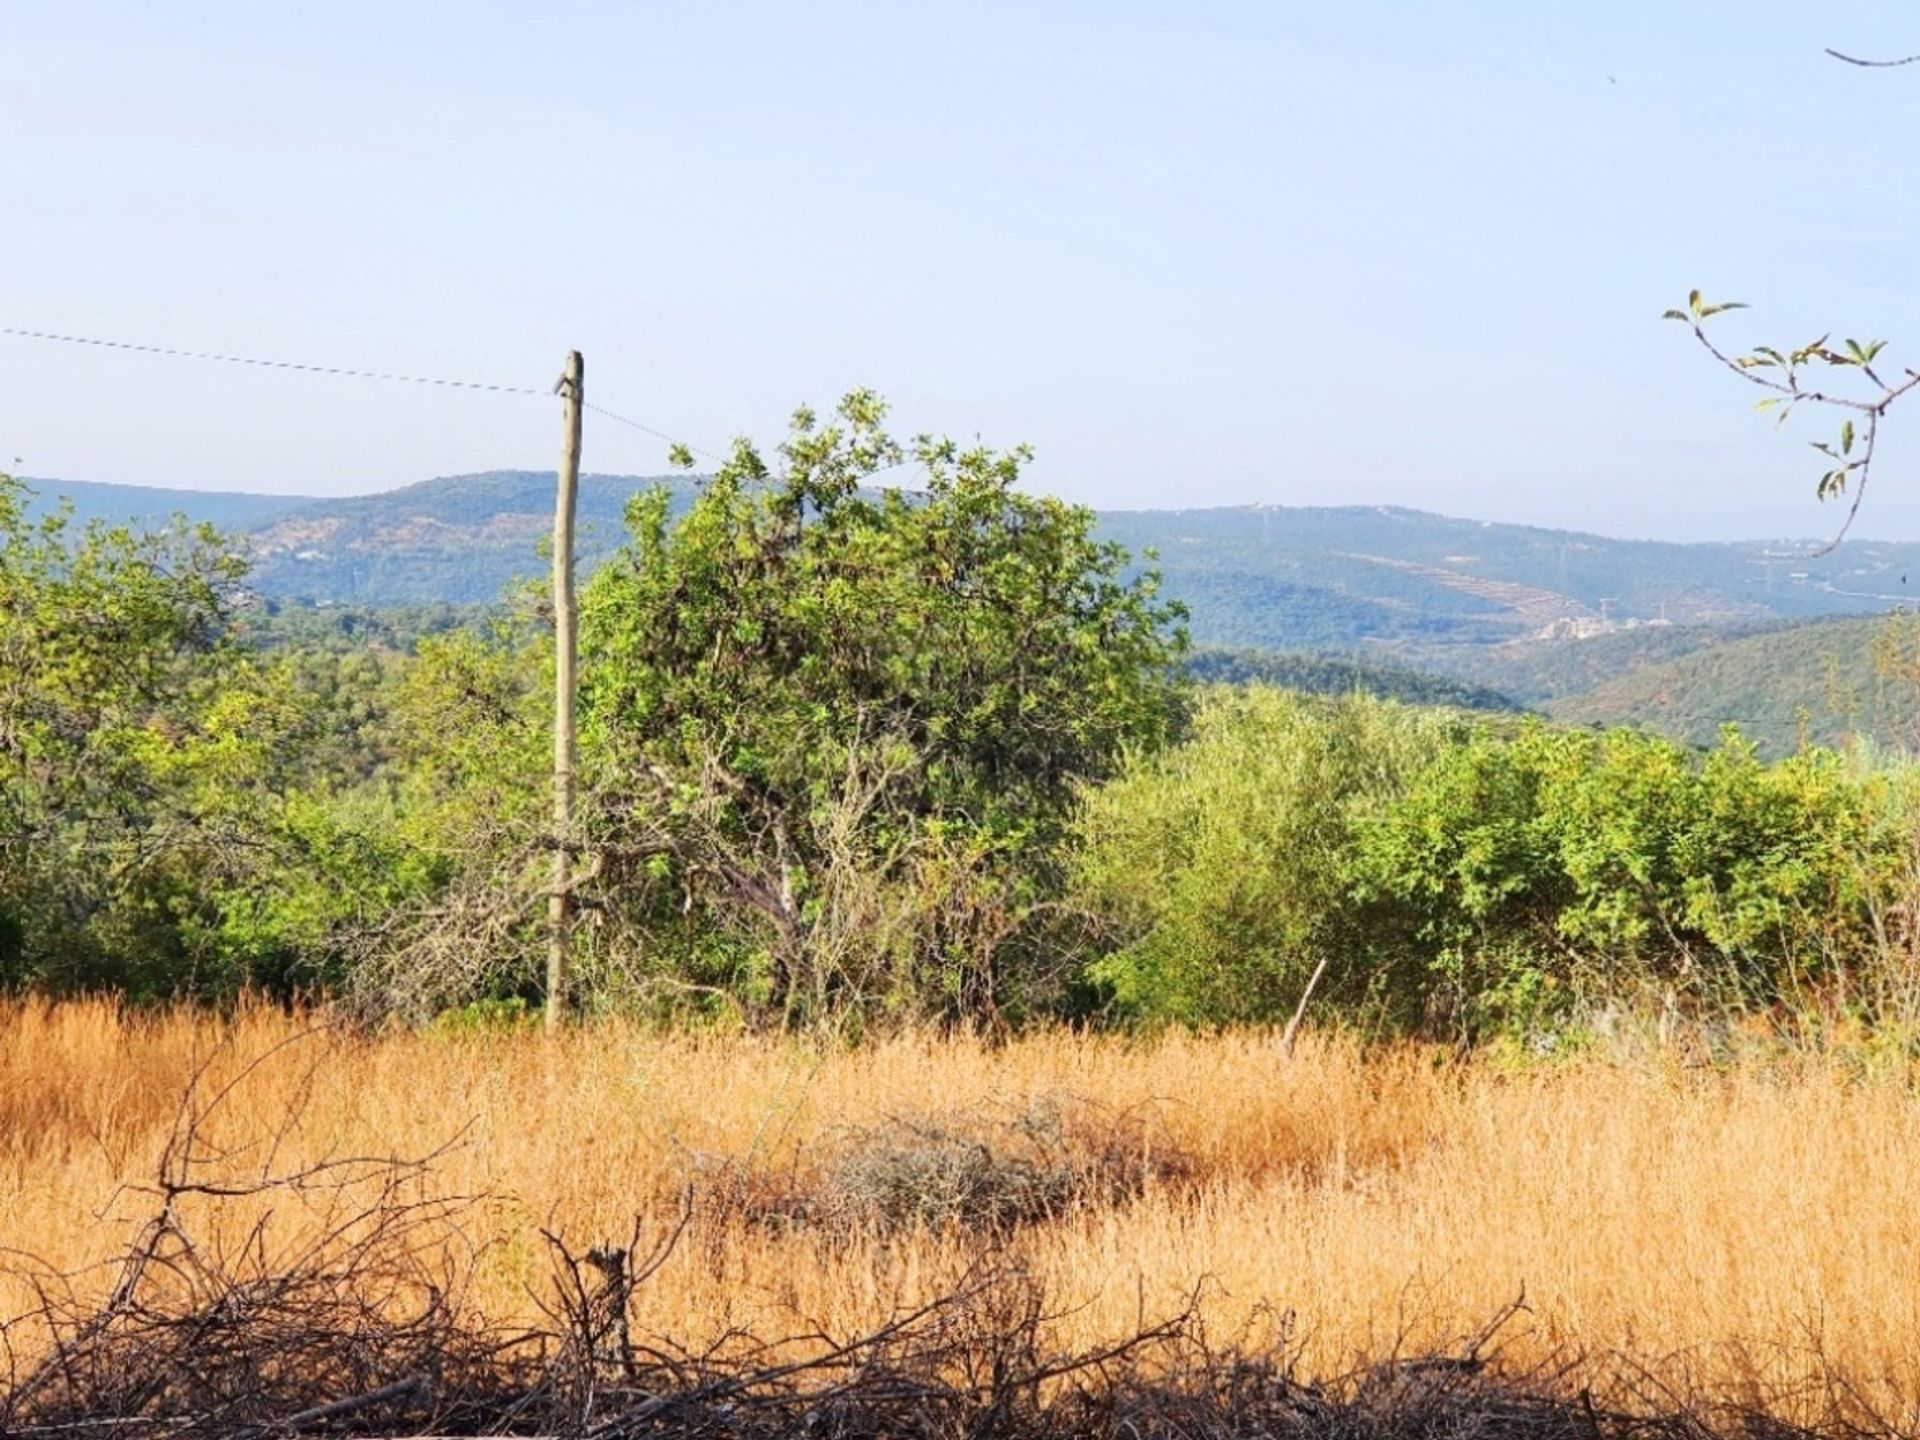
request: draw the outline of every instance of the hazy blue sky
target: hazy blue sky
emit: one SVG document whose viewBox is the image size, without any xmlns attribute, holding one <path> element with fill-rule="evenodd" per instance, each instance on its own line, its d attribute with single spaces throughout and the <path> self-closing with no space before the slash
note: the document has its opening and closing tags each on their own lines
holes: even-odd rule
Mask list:
<svg viewBox="0 0 1920 1440">
<path fill-rule="evenodd" d="M 715 449 L 741 430 L 768 437 L 793 405 L 868 383 L 892 397 L 900 424 L 1038 446 L 1034 485 L 1101 506 L 1369 502 L 1647 536 L 1813 534 L 1837 518 L 1811 499 L 1812 454 L 1750 413 L 1748 397 L 1656 316 L 1691 285 L 1755 303 L 1736 338 L 1806 340 L 1821 329 L 1891 338 L 1895 357 L 1920 365 L 1920 152 L 1910 143 L 1920 72 L 1851 70 L 1820 52 L 1920 50 L 1920 5 L 1909 0 L 1427 3 L 901 4 L 61 3 L 0 5 L 0 324 L 544 387 L 569 345 L 587 352 L 590 397 Z M 463 470 L 553 464 L 555 407 L 539 399 L 451 394 L 123 356 L 0 338 L 0 465 L 67 478 L 342 494 Z M 1893 424 L 1865 531 L 1920 535 L 1920 409 Z M 664 468 L 656 441 L 593 422 L 587 467 L 638 473 Z"/>
</svg>

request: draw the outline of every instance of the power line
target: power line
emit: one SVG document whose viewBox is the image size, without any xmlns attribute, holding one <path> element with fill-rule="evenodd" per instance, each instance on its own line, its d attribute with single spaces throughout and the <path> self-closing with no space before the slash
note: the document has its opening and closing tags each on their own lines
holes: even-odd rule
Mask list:
<svg viewBox="0 0 1920 1440">
<path fill-rule="evenodd" d="M 473 381 L 360 370 L 346 367 L 214 353 L 6 327 L 0 327 L 0 335 L 169 357 L 356 378 L 540 397 L 551 395 L 551 389 L 538 389 Z"/>
<path fill-rule="evenodd" d="M 355 368 L 211 352 L 1 326 L 0 335 L 57 343 L 159 356 L 317 374 L 545 398 L 553 393 L 552 389 L 364 370 Z M 717 454 L 681 441 L 662 430 L 590 402 L 583 407 L 673 445 L 680 445 L 719 463 L 724 463 Z"/>
<path fill-rule="evenodd" d="M 704 448 L 679 439 L 654 427 L 591 402 L 584 402 L 582 408 L 629 427 L 672 445 L 680 447 L 720 464 L 726 463 L 724 457 Z"/>
<path fill-rule="evenodd" d="M 348 367 L 202 351 L 5 326 L 0 328 L 0 336 L 173 358 L 333 376 L 544 398 L 554 393 L 553 389 L 497 384 L 485 382 L 365 370 Z M 684 441 L 663 430 L 603 406 L 586 401 L 582 407 L 612 421 L 724 466 L 727 458 L 704 447 Z M 875 469 L 866 479 L 909 465 L 909 459 Z"/>
</svg>

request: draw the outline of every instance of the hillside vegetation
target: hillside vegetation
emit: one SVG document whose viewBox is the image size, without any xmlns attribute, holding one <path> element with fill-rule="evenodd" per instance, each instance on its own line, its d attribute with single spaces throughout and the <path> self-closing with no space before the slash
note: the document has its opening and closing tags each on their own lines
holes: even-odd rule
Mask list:
<svg viewBox="0 0 1920 1440">
<path fill-rule="evenodd" d="M 1462 1037 L 1566 1035 L 1623 1006 L 1841 1004 L 1864 1016 L 1904 1018 L 1920 771 L 1814 747 L 1771 760 L 1737 738 L 1702 754 L 1652 735 L 1558 729 L 1508 713 L 1497 695 L 1369 665 L 1187 650 L 1181 606 L 1087 512 L 1019 492 L 1020 455 L 921 442 L 922 492 L 874 491 L 865 477 L 905 457 L 859 394 L 831 422 L 803 413 L 774 470 L 750 453 L 696 494 L 664 486 L 626 506 L 627 537 L 584 587 L 576 890 L 583 910 L 570 1004 L 703 1023 L 852 1033 L 917 1021 L 1016 1027 L 1063 1017 L 1134 1026 L 1279 1020 L 1300 1007 L 1392 1033 Z M 407 620 L 248 598 L 246 563 L 209 530 L 76 529 L 30 519 L 0 486 L 0 643 L 9 661 L 0 706 L 0 981 L 12 988 L 228 999 L 250 990 L 344 996 L 363 1013 L 420 1021 L 461 1006 L 532 1007 L 546 998 L 551 648 L 537 589 L 493 611 L 423 608 Z"/>
<path fill-rule="evenodd" d="M 890 437 L 878 398 L 859 391 L 706 481 L 620 497 L 621 526 L 583 586 L 574 824 L 552 820 L 553 616 L 537 582 L 490 603 L 377 608 L 262 594 L 261 575 L 332 543 L 383 586 L 530 544 L 518 480 L 501 477 L 485 550 L 463 528 L 459 484 L 385 514 L 274 519 L 280 552 L 194 524 L 77 525 L 0 477 L 0 1037 L 0 1433 L 150 1440 L 304 1434 L 1111 1440 L 1258 1435 L 1294 1440 L 1893 1440 L 1910 1434 L 1920 1038 L 1920 765 L 1884 748 L 1680 740 L 1517 713 L 1498 691 L 1375 658 L 1191 647 L 1187 607 L 1091 512 L 1021 490 L 1025 452 Z M 1551 663 L 1494 639 L 1559 604 L 1537 574 L 1460 584 L 1463 549 L 1436 558 L 1337 560 L 1386 579 L 1362 603 L 1430 654 L 1493 655 L 1538 691 L 1606 658 L 1671 652 L 1618 684 L 1693 665 L 1722 706 L 1757 654 L 1794 673 L 1859 633 L 1889 696 L 1920 674 L 1914 622 L 1825 621 L 1727 639 L 1707 626 L 1649 626 L 1564 644 Z M 1330 569 L 1272 582 L 1359 604 Z M 557 868 L 579 923 L 549 922 Z M 912 493 L 872 483 L 908 463 Z"/>
<path fill-rule="evenodd" d="M 1544 707 L 1554 718 L 1570 724 L 1597 725 L 1632 723 L 1689 744 L 1714 745 L 1723 726 L 1734 725 L 1773 754 L 1787 754 L 1802 744 L 1845 745 L 1858 737 L 1895 750 L 1912 751 L 1920 742 L 1920 671 L 1914 664 L 1917 629 L 1913 615 L 1888 618 L 1822 621 L 1773 632 L 1730 636 L 1669 661 L 1643 665 L 1586 691 L 1557 698 Z"/>
<path fill-rule="evenodd" d="M 1580 637 L 1535 638 L 1508 642 L 1494 647 L 1415 650 L 1409 654 L 1409 663 L 1422 664 L 1465 681 L 1487 685 L 1532 706 L 1583 693 L 1635 671 L 1743 637 L 1770 634 L 1813 622 L 1769 618 L 1713 624 L 1645 626 Z"/>
<path fill-rule="evenodd" d="M 1228 649 L 1202 646 L 1186 656 L 1186 673 L 1202 683 L 1233 685 L 1267 685 L 1303 693 L 1334 696 L 1363 694 L 1415 704 L 1490 711 L 1516 711 L 1524 708 L 1508 696 L 1487 687 L 1377 660 L 1304 652 Z"/>
<path fill-rule="evenodd" d="M 1386 507 L 1258 508 L 1104 513 L 1095 527 L 1159 574 L 1160 594 L 1187 607 L 1187 630 L 1202 650 L 1187 663 L 1199 679 L 1261 680 L 1318 693 L 1364 692 L 1471 708 L 1545 707 L 1572 724 L 1637 724 L 1691 744 L 1712 744 L 1722 723 L 1737 722 L 1774 755 L 1806 739 L 1840 745 L 1855 733 L 1903 747 L 1915 736 L 1909 691 L 1874 672 L 1866 630 L 1831 624 L 1797 634 L 1811 619 L 1880 612 L 1906 598 L 1909 566 L 1920 575 L 1920 547 L 1861 541 L 1821 559 L 1795 543 L 1669 545 L 1466 521 Z M 513 587 L 543 573 L 540 549 L 550 524 L 551 476 L 506 471 L 440 479 L 377 495 L 327 501 L 65 484 L 44 487 L 75 498 L 77 519 L 142 520 L 171 509 L 245 533 L 251 586 L 277 607 L 343 606 L 352 613 L 498 604 Z M 678 515 L 699 491 L 700 480 L 588 475 L 582 480 L 579 530 L 585 571 L 619 551 L 633 494 L 658 486 Z"/>
</svg>

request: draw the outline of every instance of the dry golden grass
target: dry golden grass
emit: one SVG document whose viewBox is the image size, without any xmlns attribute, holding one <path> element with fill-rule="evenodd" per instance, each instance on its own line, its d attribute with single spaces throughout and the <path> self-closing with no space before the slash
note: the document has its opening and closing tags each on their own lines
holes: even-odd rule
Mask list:
<svg viewBox="0 0 1920 1440">
<path fill-rule="evenodd" d="M 203 1097 L 242 1077 L 209 1118 L 207 1138 L 230 1152 L 209 1171 L 238 1176 L 339 1155 L 419 1156 L 451 1142 L 429 1182 L 441 1192 L 484 1196 L 461 1223 L 479 1241 L 470 1294 L 492 1316 L 524 1313 L 546 1277 L 541 1225 L 586 1243 L 625 1235 L 637 1213 L 656 1234 L 671 1226 L 689 1184 L 704 1198 L 678 1250 L 636 1297 L 636 1324 L 693 1343 L 735 1324 L 790 1333 L 800 1317 L 849 1330 L 952 1283 L 988 1242 L 960 1231 L 875 1233 L 767 1224 L 752 1207 L 712 1203 L 727 1177 L 755 1192 L 804 1191 L 856 1131 L 890 1115 L 1010 1113 L 1038 1098 L 1078 1097 L 1135 1144 L 1182 1161 L 1125 1203 L 1085 1207 L 1006 1239 L 1070 1310 L 1055 1325 L 1063 1344 L 1127 1332 L 1141 1314 L 1176 1309 L 1197 1283 L 1214 1333 L 1290 1323 L 1309 1369 L 1456 1341 L 1524 1290 L 1528 1307 L 1507 1339 L 1516 1360 L 1562 1350 L 1637 1358 L 1713 1386 L 1828 1367 L 1905 1403 L 1920 1391 L 1920 1108 L 1907 1075 L 1865 1079 L 1819 1057 L 1708 1072 L 1657 1057 L 1570 1063 L 1518 1073 L 1308 1036 L 1290 1060 L 1271 1036 L 1172 1037 L 1149 1043 L 1052 1033 L 994 1048 L 968 1041 L 906 1036 L 844 1053 L 765 1039 L 675 1036 L 609 1024 L 560 1035 L 301 1035 L 312 1022 L 259 1008 L 222 1023 L 184 1012 L 134 1017 L 103 1003 L 0 1008 L 0 1244 L 69 1270 L 112 1257 L 152 1205 L 129 1187 L 151 1179 L 191 1074 L 206 1065 Z M 273 1223 L 283 1236 L 315 1221 L 283 1196 Z M 26 1302 L 0 1287 L 0 1314 Z"/>
</svg>

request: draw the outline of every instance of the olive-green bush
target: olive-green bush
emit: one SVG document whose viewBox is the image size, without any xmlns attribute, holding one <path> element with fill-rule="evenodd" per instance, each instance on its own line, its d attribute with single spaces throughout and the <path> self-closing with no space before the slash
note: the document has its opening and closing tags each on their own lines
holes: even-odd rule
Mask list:
<svg viewBox="0 0 1920 1440">
<path fill-rule="evenodd" d="M 1210 696 L 1185 747 L 1140 761 L 1088 800 L 1078 861 L 1079 900 L 1107 924 L 1108 949 L 1090 970 L 1112 1005 L 1132 1017 L 1206 1022 L 1282 1017 L 1323 957 L 1329 961 L 1320 999 L 1345 1015 L 1464 1034 L 1557 1025 L 1599 1006 L 1820 1003 L 1871 1007 L 1908 992 L 1920 781 L 1907 763 L 1871 765 L 1817 747 L 1769 764 L 1733 731 L 1704 753 L 1640 733 L 1558 730 L 1537 721 L 1469 721 L 1362 699 L 1324 701 L 1257 691 Z"/>
<path fill-rule="evenodd" d="M 1322 959 L 1328 964 L 1317 993 L 1340 1006 L 1392 1004 L 1419 987 L 1393 971 L 1407 963 L 1411 949 L 1383 941 L 1392 906 L 1357 897 L 1360 827 L 1403 793 L 1413 777 L 1469 737 L 1463 723 L 1446 712 L 1411 708 L 1362 696 L 1328 699 L 1265 687 L 1209 691 L 1184 745 L 1136 759 L 1120 778 L 1088 795 L 1074 852 L 1076 900 L 1094 919 L 1107 951 L 1090 966 L 1089 978 L 1122 1014 L 1199 1023 L 1266 1019 L 1295 1005 Z"/>
</svg>

